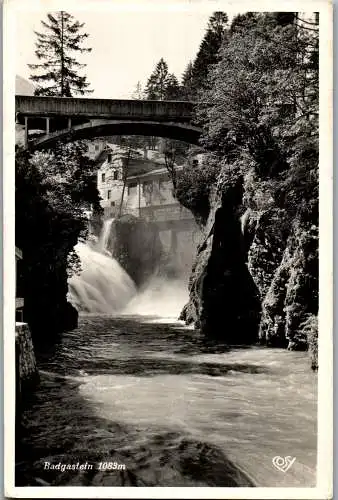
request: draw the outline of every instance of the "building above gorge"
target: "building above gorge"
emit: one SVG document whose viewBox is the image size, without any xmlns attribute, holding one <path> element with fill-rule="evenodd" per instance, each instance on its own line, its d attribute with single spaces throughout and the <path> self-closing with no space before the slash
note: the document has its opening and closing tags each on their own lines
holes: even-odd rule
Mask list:
<svg viewBox="0 0 338 500">
<path fill-rule="evenodd" d="M 97 185 L 101 198 L 101 205 L 104 210 L 104 218 L 110 218 L 120 214 L 132 214 L 141 217 L 141 209 L 152 206 L 163 206 L 168 205 L 180 207 L 172 192 L 172 183 L 165 165 L 165 155 L 158 150 L 130 149 L 106 141 L 104 148 L 100 146 L 91 148 L 91 158 L 97 153 L 96 161 L 98 165 L 97 178 Z M 180 170 L 184 167 L 176 165 L 176 171 Z M 149 207 L 145 213 L 150 214 Z M 123 197 L 123 205 L 120 204 Z M 142 216 L 146 211 L 142 210 Z"/>
</svg>

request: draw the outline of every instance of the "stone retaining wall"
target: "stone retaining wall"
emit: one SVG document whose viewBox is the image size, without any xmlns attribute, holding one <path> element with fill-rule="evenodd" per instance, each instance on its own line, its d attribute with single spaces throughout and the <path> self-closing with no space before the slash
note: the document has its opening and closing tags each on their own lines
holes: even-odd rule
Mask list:
<svg viewBox="0 0 338 500">
<path fill-rule="evenodd" d="M 17 405 L 22 403 L 24 397 L 24 393 L 27 388 L 38 381 L 38 374 L 35 355 L 30 330 L 28 324 L 17 322 L 16 325 L 15 340 L 16 362 L 16 391 Z"/>
</svg>

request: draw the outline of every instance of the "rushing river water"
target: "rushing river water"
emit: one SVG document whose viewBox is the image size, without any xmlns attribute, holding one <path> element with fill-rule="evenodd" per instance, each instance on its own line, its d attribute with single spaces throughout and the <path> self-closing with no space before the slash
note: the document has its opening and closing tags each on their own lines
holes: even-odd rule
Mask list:
<svg viewBox="0 0 338 500">
<path fill-rule="evenodd" d="M 23 413 L 23 424 L 17 439 L 17 485 L 161 486 L 314 486 L 316 481 L 316 376 L 310 369 L 307 354 L 259 347 L 232 347 L 206 345 L 196 332 L 175 320 L 187 299 L 186 284 L 154 277 L 144 290 L 137 292 L 131 279 L 106 250 L 111 221 L 106 221 L 99 240 L 76 245 L 82 266 L 82 274 L 69 279 L 69 298 L 77 309 L 92 313 L 80 316 L 78 328 L 62 335 L 57 343 L 37 356 L 41 381 Z M 287 472 L 276 469 L 272 461 L 275 456 L 296 458 Z M 74 466 L 90 465 L 88 469 L 58 470 L 52 467 Z"/>
<path fill-rule="evenodd" d="M 316 478 L 316 376 L 310 369 L 306 353 L 256 347 L 224 349 L 205 346 L 195 332 L 176 322 L 147 316 L 128 316 L 88 315 L 80 317 L 79 328 L 63 335 L 61 341 L 38 359 L 41 381 L 24 416 L 23 435 L 18 458 L 17 473 L 18 484 L 43 485 L 232 486 L 314 486 Z M 44 462 L 68 464 L 85 463 L 94 464 L 93 471 L 61 471 L 44 469 Z M 292 467 L 285 473 L 273 467 L 272 460 L 276 455 L 296 457 Z M 99 462 L 110 462 L 126 467 L 121 470 L 97 470 Z"/>
</svg>

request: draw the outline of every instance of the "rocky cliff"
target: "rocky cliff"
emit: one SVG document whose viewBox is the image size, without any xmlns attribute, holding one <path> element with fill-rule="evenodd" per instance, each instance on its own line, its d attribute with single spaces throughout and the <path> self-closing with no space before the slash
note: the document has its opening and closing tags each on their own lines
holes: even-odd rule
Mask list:
<svg viewBox="0 0 338 500">
<path fill-rule="evenodd" d="M 253 203 L 253 196 L 244 180 L 238 180 L 234 183 L 224 181 L 221 170 L 216 186 L 210 193 L 210 213 L 203 230 L 204 236 L 198 250 L 189 284 L 190 298 L 180 317 L 188 323 L 194 323 L 208 339 L 216 339 L 228 344 L 252 344 L 258 342 L 269 346 L 284 347 L 294 350 L 310 350 L 312 367 L 317 368 L 318 251 L 318 235 L 317 226 L 308 221 L 288 218 L 282 209 L 277 207 L 275 203 L 264 203 L 263 208 Z"/>
</svg>

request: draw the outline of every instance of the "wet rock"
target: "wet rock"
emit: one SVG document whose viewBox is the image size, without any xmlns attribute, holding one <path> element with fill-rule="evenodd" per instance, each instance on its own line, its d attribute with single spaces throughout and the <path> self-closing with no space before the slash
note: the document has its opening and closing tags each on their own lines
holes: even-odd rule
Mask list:
<svg viewBox="0 0 338 500">
<path fill-rule="evenodd" d="M 273 347 L 281 347 L 293 350 L 310 350 L 313 368 L 317 367 L 317 329 L 305 327 L 308 316 L 316 317 L 318 312 L 318 228 L 309 221 L 290 217 L 285 208 L 279 207 L 269 192 L 267 185 L 250 172 L 241 183 L 222 182 L 222 171 L 217 186 L 211 193 L 209 216 L 204 228 L 204 236 L 198 249 L 189 283 L 190 299 L 182 311 L 180 318 L 188 324 L 192 323 L 203 331 L 207 338 L 214 338 L 230 343 L 260 343 Z"/>
<path fill-rule="evenodd" d="M 236 185 L 222 192 L 216 191 L 212 193 L 211 211 L 204 232 L 204 237 L 198 249 L 190 281 L 190 300 L 182 313 L 182 317 L 189 323 L 193 322 L 208 338 L 215 338 L 233 344 L 248 344 L 256 342 L 257 336 L 260 306 L 257 288 L 248 271 L 238 209 L 241 202 L 242 192 L 241 185 Z"/>
<path fill-rule="evenodd" d="M 125 215 L 120 218 L 115 220 L 112 225 L 110 237 L 108 241 L 108 248 L 114 257 L 130 276 L 138 286 L 142 286 L 159 267 L 162 257 L 162 247 L 156 226 L 150 222 L 148 222 L 131 215 Z"/>
<path fill-rule="evenodd" d="M 307 336 L 307 340 L 310 357 L 311 367 L 314 371 L 318 369 L 318 320 L 317 316 L 313 315 L 309 315 L 306 321 L 302 324 L 303 330 Z"/>
<path fill-rule="evenodd" d="M 249 487 L 253 485 L 249 478 L 236 466 L 218 449 L 206 443 L 184 439 L 179 446 L 179 452 L 177 456 L 178 465 L 183 474 L 188 476 L 196 480 L 201 480 L 209 486 L 230 487 Z"/>
</svg>

